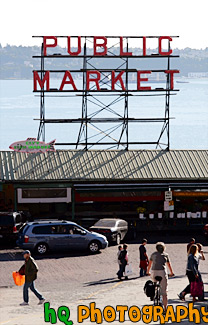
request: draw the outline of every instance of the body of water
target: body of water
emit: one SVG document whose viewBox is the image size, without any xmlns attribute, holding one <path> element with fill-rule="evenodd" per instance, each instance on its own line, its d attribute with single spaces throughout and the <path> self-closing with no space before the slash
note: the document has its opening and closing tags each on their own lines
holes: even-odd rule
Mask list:
<svg viewBox="0 0 208 325">
<path fill-rule="evenodd" d="M 175 88 L 181 89 L 178 93 L 170 98 L 170 116 L 173 117 L 170 124 L 170 149 L 208 149 L 208 79 L 188 79 L 189 83 L 175 83 Z M 23 140 L 29 137 L 37 137 L 39 122 L 34 120 L 34 118 L 39 118 L 39 107 L 40 99 L 32 92 L 33 84 L 33 80 L 0 80 L 0 91 L 1 95 L 0 112 L 0 150 L 9 150 L 9 145 L 14 142 L 19 140 Z M 58 98 L 46 97 L 46 118 L 81 118 L 82 97 L 80 96 Z M 129 96 L 129 117 L 164 117 L 165 105 L 165 97 L 151 97 Z M 79 124 L 46 124 L 46 142 L 56 139 L 57 142 L 76 142 L 79 129 Z M 132 123 L 129 127 L 129 141 L 154 141 L 158 139 L 162 125 L 154 123 L 150 124 L 144 123 L 140 124 Z M 96 140 L 105 135 L 96 130 L 97 126 L 105 133 L 107 129 L 112 128 L 113 124 L 104 125 L 100 124 L 95 126 L 89 127 L 88 132 L 92 139 Z M 116 113 L 122 115 L 124 108 L 124 100 L 122 100 L 112 106 Z M 116 117 L 112 112 L 102 111 L 94 117 Z M 95 114 L 98 108 L 95 104 L 90 102 L 88 106 L 88 110 L 89 114 Z M 107 105 L 116 98 L 113 97 L 104 98 L 102 95 L 99 99 Z M 120 134 L 121 129 L 118 129 L 111 133 L 111 138 L 118 139 Z M 155 148 L 155 146 L 139 146 L 138 149 L 148 149 Z M 54 86 L 60 87 L 59 80 L 53 80 Z M 66 147 L 57 146 L 56 149 L 66 149 Z M 153 83 L 152 88 L 161 86 Z"/>
</svg>

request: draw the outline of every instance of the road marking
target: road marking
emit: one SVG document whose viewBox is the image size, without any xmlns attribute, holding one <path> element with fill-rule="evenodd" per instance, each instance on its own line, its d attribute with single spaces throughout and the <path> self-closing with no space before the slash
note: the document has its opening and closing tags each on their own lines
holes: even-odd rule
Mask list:
<svg viewBox="0 0 208 325">
<path fill-rule="evenodd" d="M 115 288 L 121 284 L 123 282 L 120 282 L 116 283 L 116 284 L 111 287 L 114 288 Z"/>
</svg>

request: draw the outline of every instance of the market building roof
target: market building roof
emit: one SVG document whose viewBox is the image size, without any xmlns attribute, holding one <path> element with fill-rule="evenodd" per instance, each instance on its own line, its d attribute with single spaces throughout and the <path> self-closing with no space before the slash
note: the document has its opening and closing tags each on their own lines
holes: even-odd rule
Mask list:
<svg viewBox="0 0 208 325">
<path fill-rule="evenodd" d="M 174 180 L 208 180 L 208 150 L 172 150 L 168 151 L 156 150 L 131 150 L 127 151 L 115 150 L 91 150 L 87 151 L 73 150 L 58 150 L 55 152 L 29 154 L 10 151 L 0 151 L 0 181 L 28 181 L 49 180 L 54 181 L 61 180 L 84 181 L 121 181 Z"/>
</svg>

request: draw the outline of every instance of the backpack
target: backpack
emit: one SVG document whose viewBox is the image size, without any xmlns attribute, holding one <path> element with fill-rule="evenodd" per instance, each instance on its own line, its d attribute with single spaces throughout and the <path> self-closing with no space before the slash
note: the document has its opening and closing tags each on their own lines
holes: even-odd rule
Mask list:
<svg viewBox="0 0 208 325">
<path fill-rule="evenodd" d="M 154 285 L 153 281 L 149 280 L 145 283 L 144 290 L 144 291 L 147 297 L 151 297 L 150 298 L 152 301 L 155 295 L 155 283 Z"/>
</svg>

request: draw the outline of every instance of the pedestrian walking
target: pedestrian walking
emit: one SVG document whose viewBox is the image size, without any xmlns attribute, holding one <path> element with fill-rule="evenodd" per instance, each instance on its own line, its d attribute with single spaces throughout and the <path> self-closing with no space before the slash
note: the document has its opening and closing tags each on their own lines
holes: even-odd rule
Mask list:
<svg viewBox="0 0 208 325">
<path fill-rule="evenodd" d="M 128 264 L 128 251 L 127 253 L 128 246 L 129 245 L 125 244 L 123 245 L 123 249 L 120 254 L 120 260 L 121 264 L 120 269 L 118 273 L 118 279 L 120 279 L 121 280 L 124 275 L 126 265 Z M 128 279 L 128 277 L 125 277 L 125 279 Z"/>
<path fill-rule="evenodd" d="M 36 290 L 34 282 L 37 278 L 38 267 L 34 260 L 31 256 L 31 254 L 29 250 L 26 250 L 23 254 L 25 261 L 25 267 L 22 267 L 21 270 L 25 269 L 24 270 L 25 276 L 25 283 L 23 289 L 23 303 L 19 304 L 22 306 L 29 305 L 29 299 L 28 290 L 30 287 L 30 289 L 36 296 L 39 300 L 39 303 L 37 304 L 43 304 L 45 300 L 41 294 Z"/>
<path fill-rule="evenodd" d="M 203 251 L 203 247 L 202 244 L 198 243 L 196 244 L 198 248 L 198 264 L 200 260 L 204 260 L 203 261 L 205 260 L 205 256 Z"/>
<path fill-rule="evenodd" d="M 147 275 L 150 275 L 150 268 L 151 270 L 151 277 L 153 282 L 157 282 L 156 281 L 155 277 L 158 276 L 162 277 L 162 279 L 160 283 L 161 288 L 161 292 L 163 299 L 164 310 L 166 311 L 167 307 L 168 299 L 167 292 L 168 294 L 168 280 L 167 265 L 170 271 L 170 276 L 174 276 L 174 275 L 169 257 L 169 256 L 165 251 L 166 248 L 164 243 L 159 241 L 156 245 L 156 251 L 151 255 L 149 263 L 147 270 Z"/>
<path fill-rule="evenodd" d="M 195 245 L 195 238 L 191 238 L 191 239 L 188 245 L 187 246 L 187 252 L 188 254 L 190 248 L 194 243 Z"/>
<path fill-rule="evenodd" d="M 117 275 L 118 275 L 121 268 L 121 258 L 122 246 L 120 245 L 118 246 L 117 259 L 119 267 L 119 269 L 117 273 Z"/>
<path fill-rule="evenodd" d="M 200 260 L 205 261 L 205 256 L 203 251 L 203 247 L 201 243 L 198 243 L 196 244 L 198 248 L 198 257 L 197 255 L 198 259 L 198 265 L 200 261 Z M 205 296 L 204 293 L 204 286 L 203 289 L 203 293 L 201 297 L 200 296 L 200 300 L 204 301 L 205 300 L 204 297 Z"/>
<path fill-rule="evenodd" d="M 147 239 L 143 239 L 142 242 L 142 243 L 139 248 L 140 258 L 140 277 L 146 276 L 147 268 L 149 261 L 145 245 L 147 244 Z"/>
<path fill-rule="evenodd" d="M 189 283 L 183 291 L 178 295 L 181 300 L 185 302 L 185 298 L 186 294 L 191 293 L 191 283 L 196 281 L 197 280 L 200 282 L 202 282 L 200 271 L 198 270 L 199 262 L 197 254 L 198 256 L 198 246 L 194 244 L 190 247 L 189 252 L 188 259 L 187 263 L 186 274 L 188 278 L 189 282 Z M 196 301 L 196 299 L 197 298 L 193 297 L 193 301 Z"/>
</svg>

